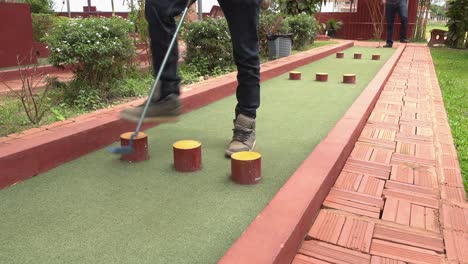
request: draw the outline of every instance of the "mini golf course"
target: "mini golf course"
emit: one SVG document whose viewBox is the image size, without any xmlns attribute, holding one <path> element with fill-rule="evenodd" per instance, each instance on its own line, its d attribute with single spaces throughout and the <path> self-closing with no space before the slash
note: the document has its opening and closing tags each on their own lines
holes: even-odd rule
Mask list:
<svg viewBox="0 0 468 264">
<path fill-rule="evenodd" d="M 103 149 L 69 162 L 18 185 L 0 191 L 0 228 L 2 236 L 0 243 L 0 263 L 214 263 L 220 259 L 304 160 L 333 127 L 393 53 L 393 49 L 355 47 L 345 50 L 345 58 L 337 59 L 334 54 L 326 58 L 296 69 L 302 75 L 300 80 L 289 80 L 288 72 L 262 84 L 262 103 L 257 120 L 257 151 L 262 154 L 262 181 L 259 185 L 246 186 L 235 184 L 230 179 L 230 161 L 222 155 L 231 135 L 235 97 L 231 96 L 184 115 L 179 123 L 162 125 L 147 130 L 150 160 L 139 163 L 125 163 Z M 172 143 L 185 138 L 202 142 L 203 167 L 201 171 L 190 173 L 177 173 L 172 167 Z M 342 84 L 344 74 L 356 74 L 356 84 Z M 315 81 L 316 73 L 328 73 L 328 82 Z M 370 60 L 374 52 L 381 55 L 381 60 Z M 352 59 L 355 52 L 363 54 L 361 60 Z"/>
</svg>

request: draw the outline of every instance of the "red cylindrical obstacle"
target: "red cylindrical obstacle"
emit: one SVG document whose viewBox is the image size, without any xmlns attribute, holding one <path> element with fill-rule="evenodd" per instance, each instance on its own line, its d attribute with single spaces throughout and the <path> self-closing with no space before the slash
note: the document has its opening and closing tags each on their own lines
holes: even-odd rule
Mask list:
<svg viewBox="0 0 468 264">
<path fill-rule="evenodd" d="M 343 83 L 354 84 L 356 81 L 356 74 L 344 74 L 343 77 Z"/>
<path fill-rule="evenodd" d="M 362 54 L 360 53 L 354 53 L 354 59 L 361 59 L 362 58 Z"/>
<path fill-rule="evenodd" d="M 176 171 L 181 172 L 191 172 L 200 170 L 202 166 L 202 160 L 201 143 L 197 141 L 191 140 L 181 140 L 173 144 L 174 167 Z"/>
<path fill-rule="evenodd" d="M 134 138 L 133 143 L 133 152 L 121 156 L 121 160 L 127 161 L 130 162 L 139 162 L 147 160 L 149 158 L 148 151 L 147 136 L 144 132 L 139 132 L 137 136 Z M 121 142 L 121 146 L 127 146 L 129 145 L 129 141 L 131 137 L 134 132 L 128 132 L 120 135 Z"/>
<path fill-rule="evenodd" d="M 292 70 L 289 74 L 289 79 L 292 80 L 301 80 L 301 72 L 293 71 Z"/>
<path fill-rule="evenodd" d="M 231 179 L 236 183 L 245 185 L 256 184 L 260 182 L 261 178 L 261 155 L 256 152 L 239 152 L 231 155 Z"/>
<path fill-rule="evenodd" d="M 380 60 L 380 55 L 378 54 L 373 54 L 372 56 L 372 60 Z"/>
<path fill-rule="evenodd" d="M 337 52 L 336 54 L 336 58 L 341 58 L 339 59 L 344 58 L 344 53 L 342 52 Z"/>
<path fill-rule="evenodd" d="M 327 82 L 328 80 L 328 73 L 316 73 L 316 81 L 323 82 Z"/>
</svg>

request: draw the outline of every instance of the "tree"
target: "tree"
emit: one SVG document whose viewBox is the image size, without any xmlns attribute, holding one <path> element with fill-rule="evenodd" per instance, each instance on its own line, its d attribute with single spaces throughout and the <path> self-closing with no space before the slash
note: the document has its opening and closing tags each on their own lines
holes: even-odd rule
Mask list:
<svg viewBox="0 0 468 264">
<path fill-rule="evenodd" d="M 287 15 L 296 15 L 304 13 L 311 15 L 312 15 L 318 11 L 319 7 L 319 5 L 324 1 L 320 0 L 279 0 L 279 7 L 282 12 Z"/>
<path fill-rule="evenodd" d="M 446 13 L 444 7 L 433 3 L 432 5 L 431 3 L 430 9 L 432 16 L 446 17 Z"/>
<path fill-rule="evenodd" d="M 54 4 L 52 0 L 26 0 L 26 2 L 30 4 L 30 7 L 31 13 L 37 13 L 48 14 L 53 13 L 53 10 Z"/>
<path fill-rule="evenodd" d="M 449 30 L 447 38 L 447 43 L 450 47 L 459 48 L 464 48 L 468 47 L 468 41 L 467 37 L 468 29 L 468 0 L 452 0 L 448 2 L 449 8 L 447 14 L 449 18 L 448 25 Z"/>
<path fill-rule="evenodd" d="M 413 41 L 426 41 L 425 31 L 426 31 L 427 20 L 429 13 L 429 9 L 431 4 L 431 0 L 419 0 L 417 14 L 415 29 L 413 36 Z"/>
<path fill-rule="evenodd" d="M 384 27 L 384 22 L 385 18 L 384 13 L 384 5 L 380 2 L 382 1 L 369 1 L 367 7 L 368 5 L 368 11 L 371 18 L 371 20 L 373 28 L 373 37 L 374 39 L 378 39 L 379 41 L 378 47 L 381 47 L 380 43 L 381 37 Z"/>
</svg>

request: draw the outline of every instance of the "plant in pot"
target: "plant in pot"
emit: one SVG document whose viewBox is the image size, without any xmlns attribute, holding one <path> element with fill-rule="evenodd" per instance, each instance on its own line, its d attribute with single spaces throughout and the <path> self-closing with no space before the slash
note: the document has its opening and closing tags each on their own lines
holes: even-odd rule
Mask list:
<svg viewBox="0 0 468 264">
<path fill-rule="evenodd" d="M 338 21 L 334 19 L 329 19 L 327 22 L 327 35 L 331 37 L 335 37 L 337 31 L 338 31 L 342 28 L 344 24 L 342 21 Z"/>
</svg>

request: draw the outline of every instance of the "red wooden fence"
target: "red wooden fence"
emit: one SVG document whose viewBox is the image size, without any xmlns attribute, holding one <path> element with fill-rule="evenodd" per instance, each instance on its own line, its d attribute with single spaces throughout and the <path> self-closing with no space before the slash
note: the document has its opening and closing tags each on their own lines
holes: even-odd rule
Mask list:
<svg viewBox="0 0 468 264">
<path fill-rule="evenodd" d="M 29 4 L 5 3 L 0 3 L 0 68 L 5 67 L 17 66 L 17 55 L 22 59 L 29 59 L 22 62 L 25 63 L 36 63 L 36 59 L 32 57 L 32 61 L 29 61 L 31 51 L 33 47 L 32 19 L 31 18 Z"/>
<path fill-rule="evenodd" d="M 342 29 L 336 33 L 336 37 L 344 39 L 365 40 L 373 38 L 373 29 L 370 14 L 369 15 L 367 4 L 371 1 L 381 1 L 379 0 L 358 0 L 357 12 L 343 12 L 317 13 L 315 16 L 320 23 L 326 23 L 330 18 L 343 21 L 344 25 Z M 412 36 L 415 26 L 418 4 L 418 0 L 408 0 L 408 19 L 409 21 L 408 38 Z M 394 39 L 398 40 L 400 32 L 400 21 L 398 17 L 395 22 L 394 33 Z M 386 23 L 384 26 L 384 31 L 381 38 L 386 39 Z"/>
</svg>

